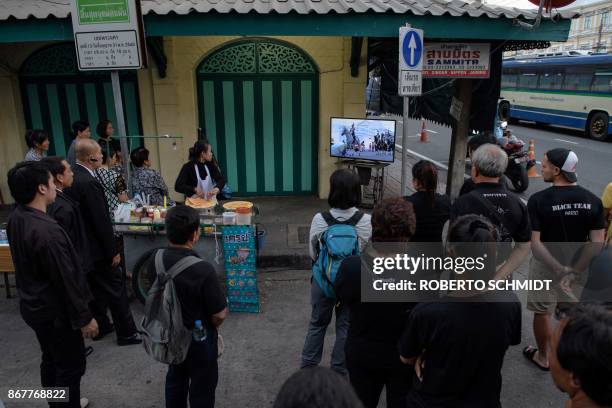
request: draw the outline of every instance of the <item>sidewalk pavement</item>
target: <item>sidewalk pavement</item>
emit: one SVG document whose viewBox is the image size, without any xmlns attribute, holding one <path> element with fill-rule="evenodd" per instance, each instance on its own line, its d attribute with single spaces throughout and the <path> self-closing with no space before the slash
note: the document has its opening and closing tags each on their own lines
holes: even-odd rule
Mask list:
<svg viewBox="0 0 612 408">
<path fill-rule="evenodd" d="M 300 355 L 310 315 L 309 295 L 310 291 L 310 273 L 305 270 L 260 270 L 259 281 L 263 311 L 259 314 L 231 313 L 221 328 L 221 333 L 225 341 L 225 352 L 219 361 L 219 384 L 217 390 L 217 408 L 270 408 L 277 393 L 285 380 L 299 368 Z M 96 349 L 87 362 L 87 371 L 82 381 L 82 395 L 90 399 L 92 408 L 162 408 L 164 404 L 164 385 L 166 366 L 152 360 L 141 346 L 117 347 L 111 334 L 99 342 L 86 341 Z M 32 388 L 39 386 L 40 351 L 33 332 L 23 321 L 19 315 L 17 298 L 6 300 L 2 295 L 0 299 L 0 348 L 2 355 L 0 362 L 0 398 L 6 401 L 7 389 Z M 509 348 L 503 368 L 502 407 L 529 408 L 562 407 L 565 399 L 552 382 L 549 373 L 540 371 L 528 363 L 521 354 L 522 347 L 533 343 L 531 314 L 523 312 L 523 344 Z M 334 322 L 328 328 L 322 364 L 328 366 L 334 335 Z M 9 401 L 6 408 L 43 408 L 47 404 L 41 401 Z M 131 306 L 137 321 L 142 317 L 142 305 L 134 301 Z M 525 263 L 520 274 L 526 275 L 527 267 Z M 386 408 L 383 395 L 379 408 Z"/>
</svg>

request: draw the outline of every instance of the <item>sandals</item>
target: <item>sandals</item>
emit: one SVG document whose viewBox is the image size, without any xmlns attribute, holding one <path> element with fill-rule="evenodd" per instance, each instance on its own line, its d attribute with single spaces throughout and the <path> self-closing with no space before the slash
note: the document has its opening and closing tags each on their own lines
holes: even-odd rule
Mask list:
<svg viewBox="0 0 612 408">
<path fill-rule="evenodd" d="M 535 354 L 539 351 L 536 347 L 528 346 L 524 348 L 522 352 L 524 357 L 541 370 L 544 371 L 548 372 L 550 370 L 549 367 L 545 367 L 539 364 L 534 358 Z"/>
</svg>

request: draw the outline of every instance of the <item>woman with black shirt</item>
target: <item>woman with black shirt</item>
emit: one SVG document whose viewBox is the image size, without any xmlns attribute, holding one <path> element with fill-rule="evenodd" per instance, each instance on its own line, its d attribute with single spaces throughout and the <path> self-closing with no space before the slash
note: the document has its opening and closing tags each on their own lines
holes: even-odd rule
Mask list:
<svg viewBox="0 0 612 408">
<path fill-rule="evenodd" d="M 442 242 L 442 233 L 445 223 L 449 220 L 450 208 L 450 199 L 445 195 L 436 193 L 438 187 L 437 170 L 435 166 L 432 162 L 425 160 L 421 160 L 412 167 L 413 185 L 416 192 L 405 199 L 413 204 L 415 215 L 416 213 L 416 231 L 411 241 L 414 242 Z"/>
<path fill-rule="evenodd" d="M 226 184 L 226 182 L 216 162 L 213 157 L 212 147 L 207 140 L 198 140 L 189 151 L 189 161 L 183 165 L 175 182 L 175 191 L 184 194 L 187 199 L 195 195 L 208 200 L 216 196 L 219 199 L 225 199 L 220 192 Z"/>
<path fill-rule="evenodd" d="M 340 303 L 348 306 L 350 315 L 348 333 L 345 346 L 346 360 L 350 381 L 362 402 L 365 408 L 377 408 L 383 388 L 386 388 L 387 408 L 406 408 L 406 395 L 409 391 L 414 371 L 401 363 L 397 346 L 413 303 L 389 302 L 361 302 L 361 287 L 362 257 L 354 256 L 345 259 L 339 267 L 334 289 Z M 372 229 L 372 242 L 394 243 L 411 241 L 415 228 L 415 215 L 410 203 L 399 197 L 384 200 L 374 208 L 371 219 Z M 368 258 L 368 254 L 364 252 L 363 257 Z"/>
</svg>

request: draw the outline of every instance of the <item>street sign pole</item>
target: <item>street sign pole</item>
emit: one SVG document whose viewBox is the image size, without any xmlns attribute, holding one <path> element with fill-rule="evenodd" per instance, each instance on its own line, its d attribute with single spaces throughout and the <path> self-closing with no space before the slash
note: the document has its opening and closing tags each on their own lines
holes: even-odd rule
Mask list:
<svg viewBox="0 0 612 408">
<path fill-rule="evenodd" d="M 122 167 L 123 175 L 128 189 L 128 193 L 131 197 L 131 188 L 129 166 L 129 158 L 128 145 L 126 137 L 127 135 L 124 117 L 122 98 L 119 75 L 119 71 L 113 70 L 111 73 L 111 78 L 116 116 L 122 155 Z"/>
<path fill-rule="evenodd" d="M 408 125 L 410 96 L 416 96 L 421 95 L 422 89 L 422 78 L 421 74 L 423 62 L 423 30 L 412 29 L 410 24 L 406 24 L 404 27 L 400 27 L 399 38 L 399 60 L 398 95 L 403 96 L 403 119 L 402 148 L 401 155 L 402 159 L 401 168 L 401 195 L 406 197 L 408 185 L 407 168 Z"/>
<path fill-rule="evenodd" d="M 402 152 L 401 175 L 401 196 L 403 197 L 407 195 L 407 177 L 406 173 L 407 163 L 407 153 L 408 131 L 409 107 L 409 97 L 405 96 L 403 99 L 403 121 L 402 144 Z"/>
</svg>

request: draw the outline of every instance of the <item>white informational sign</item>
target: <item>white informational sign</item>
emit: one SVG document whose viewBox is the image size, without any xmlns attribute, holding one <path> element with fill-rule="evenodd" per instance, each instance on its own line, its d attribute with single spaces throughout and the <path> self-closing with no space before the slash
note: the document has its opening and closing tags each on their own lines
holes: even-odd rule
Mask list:
<svg viewBox="0 0 612 408">
<path fill-rule="evenodd" d="M 398 92 L 399 96 L 419 96 L 422 92 L 422 77 L 421 73 L 423 66 L 423 53 L 424 49 L 423 40 L 423 30 L 415 29 L 407 27 L 400 27 L 399 38 L 399 69 Z"/>
<path fill-rule="evenodd" d="M 462 102 L 453 96 L 452 98 L 450 110 L 450 114 L 455 120 L 460 121 L 463 108 L 463 102 Z"/>
<path fill-rule="evenodd" d="M 480 43 L 429 43 L 425 45 L 423 68 L 423 77 L 428 78 L 489 78 L 490 72 L 490 44 Z"/>
<path fill-rule="evenodd" d="M 136 0 L 71 0 L 71 10 L 72 20 L 79 70 L 104 70 L 139 69 L 145 65 L 144 58 L 145 47 L 142 43 L 144 37 L 142 19 Z"/>
</svg>

